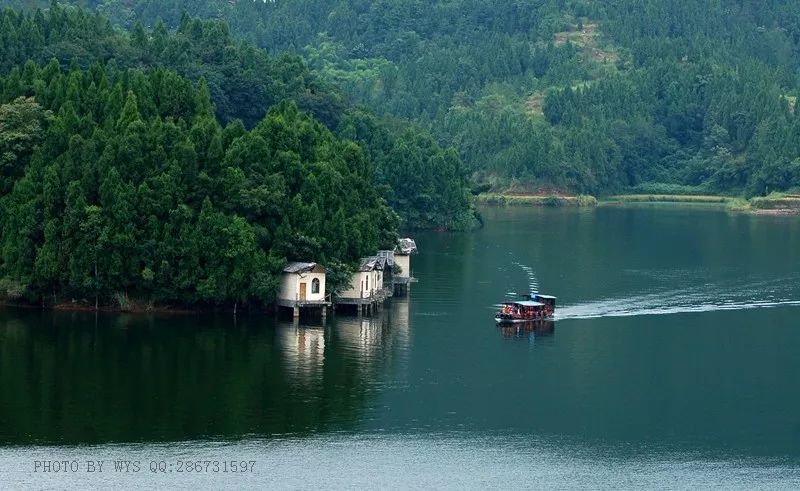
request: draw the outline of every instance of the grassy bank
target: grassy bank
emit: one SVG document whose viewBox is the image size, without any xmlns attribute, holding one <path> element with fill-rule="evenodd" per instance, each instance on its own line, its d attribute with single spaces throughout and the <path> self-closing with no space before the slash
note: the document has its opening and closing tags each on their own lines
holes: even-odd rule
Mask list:
<svg viewBox="0 0 800 491">
<path fill-rule="evenodd" d="M 765 197 L 755 197 L 749 200 L 750 211 L 760 214 L 800 214 L 800 195 L 794 194 L 773 193 Z"/>
<path fill-rule="evenodd" d="M 475 203 L 496 206 L 570 207 L 595 207 L 599 205 L 608 205 L 633 203 L 711 204 L 724 205 L 728 211 L 768 215 L 800 215 L 800 194 L 786 193 L 773 193 L 765 197 L 756 197 L 749 199 L 738 197 L 704 194 L 681 194 L 641 193 L 616 195 L 603 198 L 600 202 L 593 196 L 583 195 L 573 196 L 529 194 L 521 193 L 484 193 L 475 197 Z"/>
<path fill-rule="evenodd" d="M 624 203 L 674 203 L 679 204 L 683 203 L 708 204 L 724 204 L 729 211 L 769 215 L 791 215 L 800 214 L 800 194 L 773 193 L 765 197 L 755 197 L 748 200 L 741 197 L 736 197 L 713 195 L 653 194 L 635 194 L 611 196 L 603 200 L 603 204 Z"/>
<path fill-rule="evenodd" d="M 597 199 L 593 196 L 584 195 L 572 196 L 565 196 L 551 195 L 547 196 L 518 194 L 501 194 L 487 193 L 476 196 L 476 202 L 480 204 L 499 206 L 524 206 L 555 207 L 595 207 L 598 203 Z"/>
</svg>

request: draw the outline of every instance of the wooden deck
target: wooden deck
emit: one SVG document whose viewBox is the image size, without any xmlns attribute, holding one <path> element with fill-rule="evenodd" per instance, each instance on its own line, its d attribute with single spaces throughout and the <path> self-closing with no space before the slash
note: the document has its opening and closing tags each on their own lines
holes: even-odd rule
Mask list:
<svg viewBox="0 0 800 491">
<path fill-rule="evenodd" d="M 279 298 L 276 303 L 282 307 L 286 307 L 291 308 L 298 307 L 302 308 L 307 307 L 330 307 L 333 303 L 329 301 L 317 301 L 299 300 L 281 299 Z"/>
</svg>

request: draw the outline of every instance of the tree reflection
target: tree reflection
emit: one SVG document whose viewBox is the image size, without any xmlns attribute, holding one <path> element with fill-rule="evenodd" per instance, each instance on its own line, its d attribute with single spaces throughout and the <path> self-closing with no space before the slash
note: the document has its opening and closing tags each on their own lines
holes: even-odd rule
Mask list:
<svg viewBox="0 0 800 491">
<path fill-rule="evenodd" d="M 209 438 L 238 438 L 247 435 L 265 436 L 351 430 L 358 425 L 376 382 L 372 378 L 400 367 L 392 362 L 395 351 L 408 341 L 408 323 L 401 327 L 389 307 L 381 317 L 360 325 L 334 319 L 327 327 L 278 324 L 263 316 L 243 317 L 235 321 L 229 316 L 132 316 L 0 310 L 0 444 L 91 444 L 111 442 L 174 441 Z"/>
</svg>

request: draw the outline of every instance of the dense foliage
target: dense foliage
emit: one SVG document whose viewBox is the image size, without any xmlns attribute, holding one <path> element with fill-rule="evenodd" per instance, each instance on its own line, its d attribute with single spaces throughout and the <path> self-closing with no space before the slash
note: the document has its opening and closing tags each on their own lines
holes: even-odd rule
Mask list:
<svg viewBox="0 0 800 491">
<path fill-rule="evenodd" d="M 151 30 L 136 24 L 129 33 L 118 28 L 101 15 L 53 2 L 47 10 L 0 11 L 0 138 L 0 281 L 4 294 L 41 302 L 90 301 L 126 305 L 131 297 L 154 303 L 220 305 L 269 303 L 274 297 L 279 272 L 286 260 L 314 260 L 329 265 L 334 289 L 359 257 L 393 245 L 397 226 L 467 227 L 474 220 L 460 161 L 413 126 L 393 131 L 369 113 L 349 107 L 340 91 L 312 72 L 298 56 L 270 56 L 262 49 L 234 39 L 224 21 L 198 21 L 183 14 L 174 32 L 158 21 Z M 410 165 L 398 156 L 403 150 L 420 157 Z"/>
<path fill-rule="evenodd" d="M 96 61 L 106 62 L 113 59 L 118 66 L 128 68 L 167 67 L 194 81 L 205 78 L 215 105 L 217 117 L 225 124 L 239 118 L 250 128 L 261 120 L 269 107 L 283 100 L 293 99 L 298 107 L 333 127 L 344 108 L 344 100 L 339 91 L 308 70 L 300 58 L 289 56 L 269 57 L 264 51 L 246 43 L 237 43 L 224 22 L 212 21 L 205 22 L 184 16 L 173 33 L 161 22 L 156 22 L 150 31 L 139 25 L 133 26 L 130 35 L 116 29 L 107 18 L 83 9 L 65 8 L 54 2 L 52 9 L 26 14 L 9 10 L 0 13 L 0 69 L 5 73 L 15 66 L 21 66 L 30 59 L 44 65 L 54 58 L 64 67 L 86 68 Z"/>
<path fill-rule="evenodd" d="M 223 127 L 215 120 L 208 89 L 203 79 L 197 86 L 167 69 L 127 70 L 95 64 L 87 70 L 61 71 L 55 60 L 43 68 L 29 61 L 20 74 L 15 70 L 0 81 L 3 161 L 16 163 L 4 166 L 2 187 L 10 192 L 2 197 L 2 265 L 6 290 L 34 299 L 46 297 L 54 302 L 90 298 L 103 302 L 115 297 L 123 306 L 129 294 L 156 302 L 217 304 L 243 302 L 268 302 L 274 297 L 278 275 L 286 259 L 315 259 L 330 265 L 349 262 L 393 242 L 394 216 L 372 184 L 372 168 L 357 144 L 337 138 L 319 122 L 300 112 L 292 102 L 278 105 L 250 132 L 238 121 Z"/>
<path fill-rule="evenodd" d="M 109 62 L 120 68 L 169 68 L 197 83 L 203 77 L 210 92 L 217 118 L 224 124 L 240 119 L 248 129 L 257 124 L 272 105 L 290 99 L 303 111 L 312 115 L 334 132 L 339 131 L 341 119 L 354 110 L 347 105 L 342 92 L 308 68 L 300 57 L 287 55 L 269 56 L 264 49 L 234 39 L 227 24 L 219 20 L 203 21 L 183 15 L 177 15 L 175 30 L 169 31 L 163 22 L 154 20 L 152 30 L 139 23 L 132 25 L 130 34 L 113 27 L 108 19 L 84 9 L 67 8 L 54 1 L 47 11 L 31 10 L 26 13 L 8 10 L 0 13 L 0 67 L 4 72 L 22 66 L 30 59 L 42 65 L 55 58 L 63 68 L 87 68 L 96 61 Z M 466 182 L 460 172 L 443 174 L 432 166 L 414 169 L 428 173 L 420 175 L 426 185 L 420 188 L 401 178 L 406 169 L 377 173 L 378 183 L 395 192 L 384 196 L 394 203 L 396 195 L 429 195 L 431 200 L 416 200 L 427 205 L 423 209 L 397 207 L 404 226 L 419 227 L 467 228 L 475 221 L 468 200 Z M 405 127 L 403 133 L 417 135 L 410 142 L 424 144 L 416 151 L 433 155 L 444 154 L 446 150 L 428 145 L 430 139 L 417 127 Z M 446 191 L 455 182 L 460 188 L 456 200 Z M 372 158 L 390 163 L 388 156 L 372 151 Z M 373 127 L 384 133 L 383 123 L 375 121 Z M 391 146 L 379 149 L 391 150 Z"/>
<path fill-rule="evenodd" d="M 353 101 L 365 103 L 379 114 L 405 118 L 427 126 L 441 142 L 456 144 L 467 170 L 480 179 L 507 184 L 511 181 L 600 193 L 645 183 L 660 182 L 722 192 L 761 193 L 800 185 L 799 133 L 795 111 L 800 49 L 800 10 L 789 0 L 754 2 L 738 0 L 608 0 L 523 0 L 512 2 L 480 2 L 472 0 L 400 0 L 369 2 L 361 0 L 315 0 L 154 2 L 147 0 L 91 0 L 86 3 L 111 16 L 118 24 L 133 27 L 138 18 L 153 26 L 159 17 L 172 27 L 180 26 L 183 9 L 202 17 L 227 19 L 236 35 L 275 52 L 290 51 L 303 56 L 327 80 L 341 86 Z"/>
</svg>

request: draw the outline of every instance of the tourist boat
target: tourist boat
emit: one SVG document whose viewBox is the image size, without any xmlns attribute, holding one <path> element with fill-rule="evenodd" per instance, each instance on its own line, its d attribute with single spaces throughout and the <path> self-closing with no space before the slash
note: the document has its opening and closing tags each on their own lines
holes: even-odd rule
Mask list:
<svg viewBox="0 0 800 491">
<path fill-rule="evenodd" d="M 556 301 L 556 297 L 534 293 L 535 294 L 525 295 L 523 300 L 512 302 L 506 302 L 499 305 L 500 308 L 495 316 L 496 322 L 501 324 L 551 320 L 554 316 Z"/>
</svg>

